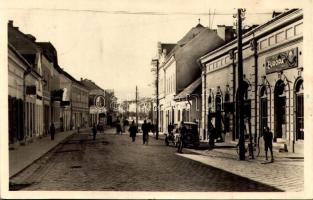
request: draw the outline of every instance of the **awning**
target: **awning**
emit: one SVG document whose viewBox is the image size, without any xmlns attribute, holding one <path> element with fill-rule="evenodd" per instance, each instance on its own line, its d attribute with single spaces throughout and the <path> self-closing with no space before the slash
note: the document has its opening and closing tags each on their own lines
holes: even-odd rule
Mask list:
<svg viewBox="0 0 313 200">
<path fill-rule="evenodd" d="M 174 100 L 179 100 L 183 99 L 185 100 L 189 94 L 190 95 L 193 94 L 196 89 L 201 85 L 201 77 L 198 78 L 198 79 L 189 85 L 182 91 L 177 95 L 174 98 Z"/>
</svg>

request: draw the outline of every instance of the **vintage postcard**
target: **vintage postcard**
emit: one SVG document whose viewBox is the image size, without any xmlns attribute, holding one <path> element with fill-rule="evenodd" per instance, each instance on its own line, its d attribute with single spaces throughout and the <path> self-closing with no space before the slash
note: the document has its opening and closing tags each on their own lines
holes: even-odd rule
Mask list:
<svg viewBox="0 0 313 200">
<path fill-rule="evenodd" d="M 254 198 L 259 199 L 292 198 L 309 199 L 313 197 L 312 142 L 312 55 L 312 0 L 290 1 L 254 0 L 250 1 L 176 0 L 171 1 L 141 0 L 88 0 L 48 1 L 31 0 L 21 1 L 1 1 L 1 102 L 1 198 L 80 199 L 225 199 Z"/>
</svg>

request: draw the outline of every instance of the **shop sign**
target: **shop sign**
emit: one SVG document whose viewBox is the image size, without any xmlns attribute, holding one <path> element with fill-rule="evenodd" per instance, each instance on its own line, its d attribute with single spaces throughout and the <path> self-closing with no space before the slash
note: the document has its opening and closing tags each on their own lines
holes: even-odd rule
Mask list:
<svg viewBox="0 0 313 200">
<path fill-rule="evenodd" d="M 106 108 L 105 107 L 101 108 L 98 108 L 94 106 L 91 106 L 90 109 L 90 114 L 96 114 L 105 113 L 106 112 Z"/>
<path fill-rule="evenodd" d="M 96 97 L 95 95 L 94 104 L 97 109 L 103 109 L 105 106 L 105 99 L 103 95 L 97 95 Z"/>
<path fill-rule="evenodd" d="M 265 59 L 266 65 L 266 74 L 269 74 L 274 72 L 281 71 L 287 69 L 294 68 L 298 66 L 298 49 L 296 48 L 294 48 L 287 51 L 281 52 L 272 56 L 270 56 Z"/>
</svg>

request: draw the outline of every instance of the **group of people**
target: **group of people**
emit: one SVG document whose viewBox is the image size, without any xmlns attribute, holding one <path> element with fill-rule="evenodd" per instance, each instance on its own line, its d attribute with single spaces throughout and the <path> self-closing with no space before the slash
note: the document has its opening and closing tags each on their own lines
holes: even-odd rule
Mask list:
<svg viewBox="0 0 313 200">
<path fill-rule="evenodd" d="M 129 124 L 128 120 L 124 119 L 124 120 L 117 119 L 116 124 L 115 122 L 116 126 L 115 124 L 116 128 L 116 134 L 123 134 L 121 133 L 125 132 L 125 127 L 128 127 L 129 125 Z"/>
<path fill-rule="evenodd" d="M 146 122 L 148 121 L 144 120 L 144 122 L 141 127 L 142 132 L 143 132 L 142 136 L 143 140 L 143 144 L 148 144 L 148 141 L 149 135 L 148 135 L 151 130 L 151 125 Z M 129 128 L 129 135 L 132 139 L 132 142 L 135 142 L 136 138 L 136 137 L 138 130 L 137 126 L 133 120 Z"/>
</svg>

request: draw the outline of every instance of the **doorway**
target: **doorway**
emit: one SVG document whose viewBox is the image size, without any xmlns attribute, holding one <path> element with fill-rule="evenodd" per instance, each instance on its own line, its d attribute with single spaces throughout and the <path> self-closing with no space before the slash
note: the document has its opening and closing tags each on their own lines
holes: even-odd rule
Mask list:
<svg viewBox="0 0 313 200">
<path fill-rule="evenodd" d="M 284 90 L 285 90 L 285 85 L 283 81 L 281 80 L 280 80 L 276 83 L 274 91 L 274 125 L 275 123 L 274 132 L 274 139 L 275 143 L 277 138 L 282 138 L 284 134 L 283 132 L 286 121 L 286 98 Z"/>
<path fill-rule="evenodd" d="M 296 115 L 296 140 L 304 140 L 304 106 L 303 87 L 303 81 L 302 79 L 298 81 L 297 82 L 295 88 L 295 105 L 296 111 L 295 109 Z"/>
</svg>

